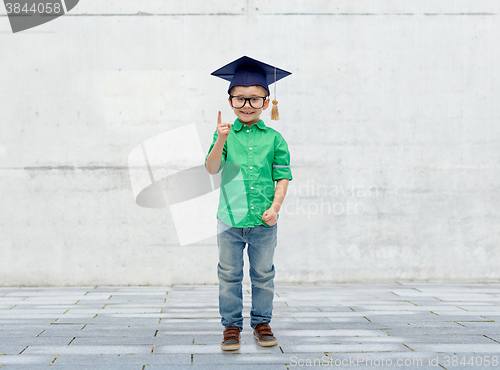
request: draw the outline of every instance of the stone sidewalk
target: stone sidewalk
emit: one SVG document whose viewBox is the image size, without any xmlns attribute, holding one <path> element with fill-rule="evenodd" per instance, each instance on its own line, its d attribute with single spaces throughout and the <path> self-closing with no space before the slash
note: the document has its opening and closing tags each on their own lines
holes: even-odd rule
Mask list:
<svg viewBox="0 0 500 370">
<path fill-rule="evenodd" d="M 131 287 L 9 288 L 0 288 L 0 369 L 118 369 L 125 370 L 160 369 L 242 369 L 344 368 L 367 369 L 384 368 L 415 369 L 500 369 L 500 284 L 459 284 L 395 283 L 390 284 L 345 284 L 322 286 L 276 286 L 272 327 L 280 346 L 268 348 L 259 347 L 252 336 L 248 319 L 251 302 L 250 286 L 244 286 L 245 319 L 241 350 L 231 353 L 221 352 L 222 328 L 218 311 L 218 286 Z"/>
</svg>

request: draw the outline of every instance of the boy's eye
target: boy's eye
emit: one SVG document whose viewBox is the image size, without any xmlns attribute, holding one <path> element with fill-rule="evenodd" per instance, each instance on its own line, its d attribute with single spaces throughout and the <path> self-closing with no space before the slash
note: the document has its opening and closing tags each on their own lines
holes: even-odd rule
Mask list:
<svg viewBox="0 0 500 370">
<path fill-rule="evenodd" d="M 251 98 L 251 102 L 254 103 L 260 102 L 261 99 L 259 98 Z"/>
<path fill-rule="evenodd" d="M 236 101 L 238 102 L 242 102 L 241 103 L 245 101 L 246 100 L 242 97 L 236 97 Z"/>
</svg>

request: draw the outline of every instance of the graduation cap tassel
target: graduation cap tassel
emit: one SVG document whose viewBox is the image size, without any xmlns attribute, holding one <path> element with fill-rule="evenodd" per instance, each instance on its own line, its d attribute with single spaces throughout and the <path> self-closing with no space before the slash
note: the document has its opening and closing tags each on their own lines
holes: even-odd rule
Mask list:
<svg viewBox="0 0 500 370">
<path fill-rule="evenodd" d="M 273 105 L 271 113 L 271 119 L 274 120 L 279 120 L 278 105 L 277 107 L 278 102 L 276 99 L 276 67 L 274 70 L 275 74 L 274 91 L 274 99 L 272 102 Z"/>
<path fill-rule="evenodd" d="M 277 105 L 278 103 L 277 99 L 272 101 L 273 105 L 271 115 L 271 119 L 274 120 L 279 120 L 279 114 Z"/>
</svg>

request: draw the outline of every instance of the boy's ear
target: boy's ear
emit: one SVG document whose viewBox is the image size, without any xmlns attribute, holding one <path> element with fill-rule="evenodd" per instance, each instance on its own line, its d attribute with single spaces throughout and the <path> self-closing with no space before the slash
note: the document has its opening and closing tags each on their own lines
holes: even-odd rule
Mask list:
<svg viewBox="0 0 500 370">
<path fill-rule="evenodd" d="M 267 109 L 270 103 L 270 99 L 269 96 L 266 100 L 262 109 L 265 110 Z"/>
<path fill-rule="evenodd" d="M 231 100 L 232 99 L 228 98 L 228 101 L 231 108 L 231 109 L 235 110 L 234 109 L 232 105 Z"/>
</svg>

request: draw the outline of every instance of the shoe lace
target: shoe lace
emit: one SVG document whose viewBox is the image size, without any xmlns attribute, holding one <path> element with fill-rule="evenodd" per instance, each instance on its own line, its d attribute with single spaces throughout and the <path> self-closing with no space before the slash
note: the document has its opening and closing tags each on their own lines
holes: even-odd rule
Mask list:
<svg viewBox="0 0 500 370">
<path fill-rule="evenodd" d="M 239 340 L 239 336 L 240 332 L 238 327 L 229 327 L 224 330 L 224 341 L 228 339 L 232 339 Z"/>
</svg>

